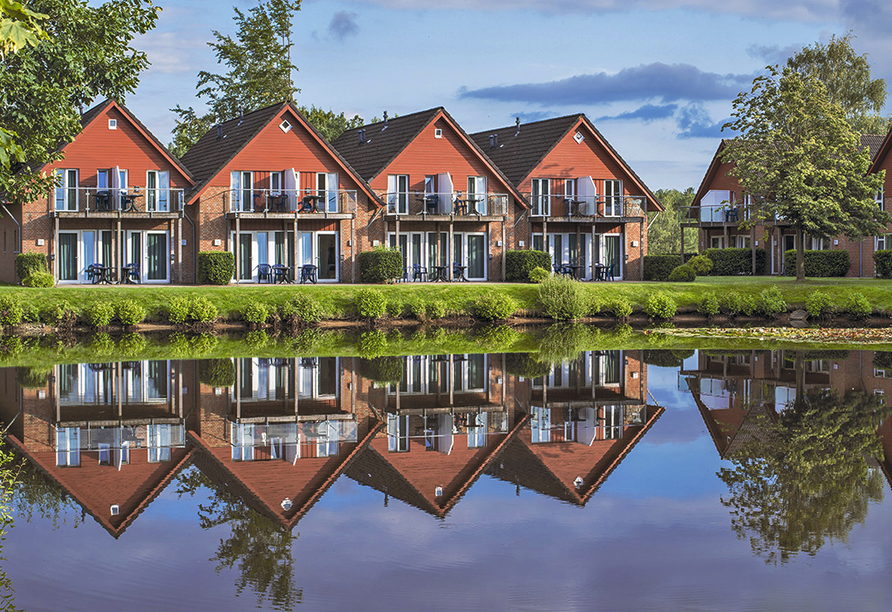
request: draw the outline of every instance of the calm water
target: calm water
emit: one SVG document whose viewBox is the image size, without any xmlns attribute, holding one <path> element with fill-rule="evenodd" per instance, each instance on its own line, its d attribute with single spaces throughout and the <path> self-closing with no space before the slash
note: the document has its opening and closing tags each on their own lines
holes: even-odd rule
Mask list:
<svg viewBox="0 0 892 612">
<path fill-rule="evenodd" d="M 59 365 L 50 370 L 0 369 L 0 417 L 9 427 L 9 440 L 26 460 L 2 554 L 8 594 L 21 610 L 245 610 L 258 609 L 357 610 L 882 610 L 892 601 L 892 505 L 888 501 L 892 441 L 890 355 L 853 351 L 601 351 L 547 367 L 524 355 L 446 355 L 380 359 L 320 358 L 153 361 Z"/>
</svg>

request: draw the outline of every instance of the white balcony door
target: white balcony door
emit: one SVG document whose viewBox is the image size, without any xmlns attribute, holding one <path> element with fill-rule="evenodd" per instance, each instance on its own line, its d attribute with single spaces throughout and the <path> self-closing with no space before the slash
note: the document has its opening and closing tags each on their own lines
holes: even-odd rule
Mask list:
<svg viewBox="0 0 892 612">
<path fill-rule="evenodd" d="M 151 232 L 129 231 L 127 235 L 127 263 L 134 263 L 139 265 L 140 282 L 168 282 L 170 267 L 170 240 L 167 232 Z"/>
<path fill-rule="evenodd" d="M 475 176 L 468 176 L 468 185 L 467 198 L 469 202 L 474 201 L 473 205 L 469 203 L 467 212 L 471 212 L 472 206 L 480 215 L 487 215 L 486 181 L 485 177 Z"/>
<path fill-rule="evenodd" d="M 169 189 L 170 187 L 168 171 L 159 171 L 152 170 L 147 171 L 146 184 L 146 210 L 150 212 L 168 212 L 170 202 Z"/>
<path fill-rule="evenodd" d="M 550 216 L 550 179 L 531 179 L 531 194 L 532 216 Z"/>
</svg>

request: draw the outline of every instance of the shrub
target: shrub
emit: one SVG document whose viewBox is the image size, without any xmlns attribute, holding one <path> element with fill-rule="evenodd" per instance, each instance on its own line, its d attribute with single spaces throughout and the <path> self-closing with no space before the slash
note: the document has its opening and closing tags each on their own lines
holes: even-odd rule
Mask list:
<svg viewBox="0 0 892 612">
<path fill-rule="evenodd" d="M 24 316 L 24 311 L 21 298 L 17 295 L 5 295 L 0 298 L 0 322 L 4 325 L 17 325 L 21 323 Z"/>
<path fill-rule="evenodd" d="M 691 266 L 684 264 L 673 269 L 668 278 L 668 281 L 673 282 L 693 282 L 696 278 L 696 274 Z"/>
<path fill-rule="evenodd" d="M 198 284 L 225 285 L 229 284 L 235 273 L 235 264 L 234 253 L 227 251 L 204 251 L 198 253 Z"/>
<path fill-rule="evenodd" d="M 127 356 L 136 356 L 142 354 L 146 349 L 148 343 L 144 336 L 138 333 L 128 333 L 121 338 L 118 344 L 118 350 Z"/>
<path fill-rule="evenodd" d="M 96 301 L 87 310 L 87 318 L 90 324 L 99 328 L 103 328 L 108 326 L 115 315 L 115 309 L 112 303 L 102 301 Z"/>
<path fill-rule="evenodd" d="M 171 324 L 184 324 L 189 318 L 191 310 L 191 301 L 189 298 L 182 296 L 176 296 L 171 299 L 168 304 L 168 318 Z"/>
<path fill-rule="evenodd" d="M 552 261 L 551 257 L 547 252 L 534 250 L 510 250 L 505 253 L 506 281 L 511 282 L 530 282 L 530 273 L 537 267 L 544 269 L 547 271 L 551 269 Z"/>
<path fill-rule="evenodd" d="M 260 302 L 252 301 L 246 305 L 242 314 L 245 321 L 250 324 L 255 325 L 260 325 L 264 324 L 269 316 L 269 312 L 266 305 Z"/>
<path fill-rule="evenodd" d="M 47 322 L 59 327 L 68 328 L 72 327 L 76 320 L 76 314 L 68 301 L 61 300 L 48 307 L 44 313 L 44 317 Z"/>
<path fill-rule="evenodd" d="M 397 318 L 401 316 L 403 311 L 403 306 L 401 302 L 397 301 L 388 301 L 387 303 L 386 310 L 389 317 Z"/>
<path fill-rule="evenodd" d="M 758 301 L 758 311 L 765 316 L 773 318 L 786 311 L 788 306 L 777 286 L 773 286 L 765 289 L 760 293 Z"/>
<path fill-rule="evenodd" d="M 444 300 L 436 299 L 428 303 L 426 307 L 426 314 L 429 319 L 440 319 L 446 316 L 447 306 Z"/>
<path fill-rule="evenodd" d="M 408 312 L 417 319 L 424 320 L 427 313 L 427 303 L 422 299 L 414 296 L 407 304 Z"/>
<path fill-rule="evenodd" d="M 532 269 L 529 274 L 529 278 L 530 282 L 535 283 L 541 283 L 551 277 L 551 273 L 547 270 L 538 266 Z"/>
<path fill-rule="evenodd" d="M 724 249 L 707 249 L 704 254 L 714 263 L 710 275 L 715 276 L 746 275 L 752 275 L 752 251 L 748 248 L 728 248 Z M 756 275 L 765 274 L 766 251 L 762 248 L 756 248 Z"/>
<path fill-rule="evenodd" d="M 22 280 L 22 285 L 29 287 L 49 288 L 55 286 L 55 281 L 52 274 L 45 272 L 34 272 Z"/>
<path fill-rule="evenodd" d="M 53 368 L 47 369 L 32 367 L 18 367 L 16 370 L 16 380 L 23 388 L 36 389 L 46 388 L 49 376 Z"/>
<path fill-rule="evenodd" d="M 136 325 L 143 322 L 147 314 L 144 306 L 135 300 L 129 299 L 119 303 L 117 307 L 117 316 L 123 325 Z"/>
<path fill-rule="evenodd" d="M 356 292 L 355 305 L 359 316 L 369 319 L 377 319 L 381 317 L 385 314 L 386 310 L 387 301 L 384 295 L 380 290 L 369 288 L 364 288 Z"/>
<path fill-rule="evenodd" d="M 696 255 L 686 262 L 688 266 L 691 266 L 697 276 L 705 276 L 710 273 L 714 266 L 713 261 L 705 255 Z"/>
<path fill-rule="evenodd" d="M 564 276 L 553 276 L 541 283 L 538 289 L 538 298 L 544 312 L 548 316 L 557 320 L 575 320 L 586 316 L 589 312 L 589 300 L 584 287 L 580 282 Z"/>
<path fill-rule="evenodd" d="M 846 309 L 852 319 L 864 319 L 871 315 L 873 311 L 871 304 L 863 294 L 859 292 L 856 292 L 851 295 L 847 304 Z"/>
<path fill-rule="evenodd" d="M 713 316 L 719 313 L 719 302 L 714 292 L 708 292 L 703 295 L 698 304 L 698 312 L 707 316 Z"/>
<path fill-rule="evenodd" d="M 644 281 L 666 281 L 673 270 L 683 263 L 681 255 L 646 255 L 644 258 Z"/>
<path fill-rule="evenodd" d="M 235 382 L 235 365 L 231 359 L 227 358 L 222 358 L 218 359 L 204 359 L 198 362 L 198 374 L 199 382 L 208 386 L 219 388 L 232 387 Z"/>
<path fill-rule="evenodd" d="M 874 253 L 875 272 L 878 277 L 883 278 L 892 278 L 892 250 L 879 250 Z"/>
<path fill-rule="evenodd" d="M 613 300 L 607 307 L 607 310 L 613 314 L 617 319 L 624 320 L 628 318 L 632 313 L 633 310 L 631 305 L 625 298 L 619 297 Z"/>
<path fill-rule="evenodd" d="M 538 378 L 550 374 L 553 368 L 551 364 L 547 362 L 539 361 L 532 353 L 507 353 L 505 363 L 506 373 L 530 379 Z"/>
<path fill-rule="evenodd" d="M 668 319 L 674 316 L 677 310 L 677 305 L 673 298 L 661 292 L 650 295 L 646 301 L 644 309 L 645 313 L 649 316 L 656 319 Z"/>
<path fill-rule="evenodd" d="M 366 283 L 384 283 L 402 277 L 404 269 L 403 255 L 399 249 L 390 249 L 382 246 L 378 246 L 371 250 L 360 253 L 358 257 L 361 280 Z"/>
<path fill-rule="evenodd" d="M 218 318 L 218 309 L 207 297 L 200 296 L 192 298 L 190 306 L 190 317 L 196 321 L 201 322 L 210 322 Z"/>
<path fill-rule="evenodd" d="M 736 291 L 728 291 L 722 295 L 720 302 L 720 307 L 726 311 L 730 316 L 736 316 L 742 313 L 743 302 L 741 294 Z"/>
<path fill-rule="evenodd" d="M 820 291 L 813 291 L 808 297 L 806 301 L 806 309 L 810 316 L 817 318 L 830 314 L 831 310 L 831 303 L 828 295 Z"/>
<path fill-rule="evenodd" d="M 360 335 L 357 345 L 359 356 L 365 359 L 373 359 L 382 355 L 387 351 L 387 338 L 383 331 L 377 330 L 369 330 Z"/>
<path fill-rule="evenodd" d="M 804 256 L 805 277 L 844 277 L 848 271 L 850 264 L 850 257 L 848 252 L 843 250 L 822 250 L 818 251 L 806 250 Z M 784 275 L 796 277 L 796 250 L 787 250 L 784 255 Z"/>
<path fill-rule="evenodd" d="M 318 300 L 306 293 L 299 293 L 283 304 L 282 311 L 282 316 L 290 325 L 294 326 L 299 323 L 306 324 L 318 323 L 324 316 L 324 310 Z"/>
<path fill-rule="evenodd" d="M 390 384 L 398 385 L 403 379 L 405 362 L 403 357 L 392 356 L 369 359 L 361 358 L 358 363 L 358 372 L 364 379 L 372 381 L 380 387 Z"/>
<path fill-rule="evenodd" d="M 503 320 L 512 316 L 517 309 L 517 304 L 510 296 L 499 293 L 488 293 L 479 296 L 474 302 L 472 306 L 472 311 L 475 317 L 486 321 Z"/>
<path fill-rule="evenodd" d="M 42 253 L 28 252 L 30 253 L 21 253 L 16 256 L 15 263 L 15 269 L 17 277 L 23 281 L 35 273 L 39 272 L 48 273 L 47 260 L 46 255 Z"/>
</svg>

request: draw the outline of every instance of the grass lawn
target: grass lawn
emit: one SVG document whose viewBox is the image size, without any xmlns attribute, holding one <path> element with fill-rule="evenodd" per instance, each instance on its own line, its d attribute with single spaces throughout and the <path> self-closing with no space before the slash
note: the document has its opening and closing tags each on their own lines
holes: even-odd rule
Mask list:
<svg viewBox="0 0 892 612">
<path fill-rule="evenodd" d="M 117 302 L 126 299 L 138 300 L 145 306 L 151 319 L 161 320 L 171 298 L 175 296 L 205 296 L 213 302 L 224 317 L 237 316 L 250 301 L 257 301 L 277 307 L 299 292 L 315 296 L 331 318 L 352 317 L 355 295 L 360 289 L 369 285 L 338 285 L 312 285 L 169 286 L 161 285 L 94 286 L 66 286 L 44 289 L 4 286 L 0 287 L 0 298 L 11 294 L 24 306 L 42 310 L 62 300 L 69 302 L 75 309 L 84 310 L 97 301 Z M 719 297 L 730 290 L 757 297 L 761 291 L 771 286 L 778 286 L 789 305 L 796 307 L 803 306 L 809 294 L 818 289 L 828 294 L 834 306 L 844 306 L 854 292 L 861 292 L 878 312 L 892 312 L 892 280 L 836 278 L 809 279 L 802 283 L 786 277 L 700 277 L 692 283 L 640 282 L 583 283 L 584 288 L 600 303 L 604 304 L 622 296 L 639 311 L 649 296 L 658 291 L 673 297 L 681 310 L 693 310 L 706 292 L 713 292 Z M 426 301 L 442 299 L 452 313 L 462 313 L 477 296 L 487 292 L 508 293 L 517 303 L 519 308 L 529 315 L 538 313 L 537 285 L 513 283 L 406 283 L 390 285 L 375 285 L 390 301 L 405 304 L 418 299 Z"/>
</svg>

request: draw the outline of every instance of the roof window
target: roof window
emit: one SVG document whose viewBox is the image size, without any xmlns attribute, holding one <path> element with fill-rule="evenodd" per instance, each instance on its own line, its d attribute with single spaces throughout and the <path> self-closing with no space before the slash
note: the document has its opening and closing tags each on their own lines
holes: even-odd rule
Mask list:
<svg viewBox="0 0 892 612">
<path fill-rule="evenodd" d="M 117 128 L 117 120 L 115 119 L 109 119 L 108 122 L 108 128 L 111 130 L 116 130 Z"/>
<path fill-rule="evenodd" d="M 279 126 L 281 130 L 285 133 L 287 133 L 291 130 L 292 126 L 287 120 L 283 120 L 280 124 Z"/>
<path fill-rule="evenodd" d="M 574 135 L 574 140 L 579 144 L 583 143 L 584 138 L 583 134 L 580 132 L 576 132 Z"/>
</svg>

